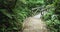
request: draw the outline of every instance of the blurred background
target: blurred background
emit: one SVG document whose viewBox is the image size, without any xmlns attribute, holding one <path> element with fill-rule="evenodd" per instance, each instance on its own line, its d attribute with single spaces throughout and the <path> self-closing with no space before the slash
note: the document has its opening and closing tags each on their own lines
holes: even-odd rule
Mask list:
<svg viewBox="0 0 60 32">
<path fill-rule="evenodd" d="M 51 32 L 60 32 L 60 0 L 0 0 L 0 32 L 18 32 L 22 30 L 22 26 L 23 20 L 27 18 L 28 17 L 29 17 L 39 14 L 37 13 L 41 13 L 42 16 L 42 18 L 46 23 L 48 30 L 49 28 Z M 42 13 L 44 11 L 48 12 L 46 13 Z"/>
</svg>

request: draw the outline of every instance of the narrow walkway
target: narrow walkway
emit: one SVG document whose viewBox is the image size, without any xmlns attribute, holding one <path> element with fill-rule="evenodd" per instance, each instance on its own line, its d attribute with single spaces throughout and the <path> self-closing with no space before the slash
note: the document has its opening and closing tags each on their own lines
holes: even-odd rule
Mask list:
<svg viewBox="0 0 60 32">
<path fill-rule="evenodd" d="M 39 18 L 42 16 L 41 13 L 38 14 L 32 17 L 27 18 L 24 22 L 23 25 L 23 32 L 47 32 L 46 24 L 43 22 L 44 21 Z M 44 13 L 44 12 L 43 11 L 43 13 Z M 45 13 L 46 13 L 46 12 L 45 11 Z"/>
</svg>

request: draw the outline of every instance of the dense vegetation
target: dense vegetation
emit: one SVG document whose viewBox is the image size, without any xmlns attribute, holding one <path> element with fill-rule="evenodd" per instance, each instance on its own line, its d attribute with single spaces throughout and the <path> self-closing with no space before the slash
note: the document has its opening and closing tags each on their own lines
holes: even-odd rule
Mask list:
<svg viewBox="0 0 60 32">
<path fill-rule="evenodd" d="M 41 9 L 44 9 L 44 11 L 48 11 L 46 14 L 43 14 L 43 17 L 42 17 L 45 21 L 47 25 L 47 28 L 49 28 L 51 32 L 60 32 L 60 0 L 0 0 L 0 32 L 17 32 L 20 31 L 22 29 L 22 23 L 24 19 L 27 17 L 32 16 L 38 13 L 41 11 Z M 36 7 L 41 7 L 41 8 L 36 8 Z M 36 8 L 36 9 L 33 9 L 33 8 Z M 47 8 L 46 10 L 45 8 Z M 43 7 L 43 8 L 42 7 Z"/>
<path fill-rule="evenodd" d="M 51 31 L 52 32 L 60 32 L 60 4 L 59 6 L 60 2 L 59 3 L 60 0 L 51 0 L 51 4 L 49 0 L 47 5 L 51 6 L 50 10 L 49 8 L 48 11 L 48 12 L 45 16 L 44 14 L 44 18 L 48 26 L 48 27 Z M 53 1 L 53 2 L 52 3 L 52 1 Z M 52 8 L 52 7 L 53 7 L 54 8 Z"/>
</svg>

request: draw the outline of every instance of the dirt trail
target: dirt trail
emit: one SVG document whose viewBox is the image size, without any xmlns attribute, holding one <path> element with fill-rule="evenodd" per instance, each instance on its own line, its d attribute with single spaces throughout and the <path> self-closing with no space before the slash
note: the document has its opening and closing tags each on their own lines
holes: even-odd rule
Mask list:
<svg viewBox="0 0 60 32">
<path fill-rule="evenodd" d="M 46 24 L 43 22 L 43 19 L 42 21 L 40 17 L 42 16 L 40 12 L 39 14 L 32 17 L 27 18 L 23 23 L 23 32 L 47 32 Z"/>
</svg>

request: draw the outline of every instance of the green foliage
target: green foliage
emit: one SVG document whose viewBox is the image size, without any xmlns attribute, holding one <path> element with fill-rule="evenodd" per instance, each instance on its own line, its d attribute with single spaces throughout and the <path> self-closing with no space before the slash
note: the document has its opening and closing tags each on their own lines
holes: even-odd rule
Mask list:
<svg viewBox="0 0 60 32">
<path fill-rule="evenodd" d="M 34 7 L 40 6 L 44 4 L 43 0 L 17 0 L 17 2 L 15 3 L 15 0 L 5 0 L 3 1 L 3 0 L 0 0 L 1 5 L 0 5 L 0 32 L 19 32 L 20 30 L 22 30 L 22 23 L 23 21 L 26 17 L 32 16 L 33 13 L 35 13 L 30 10 Z M 10 11 L 7 8 L 10 8 Z M 2 8 L 4 8 L 3 10 Z M 11 13 L 9 13 L 11 11 Z M 37 1 L 37 2 L 36 2 Z M 16 5 L 15 5 L 16 4 Z M 14 7 L 15 6 L 15 7 Z M 13 9 L 14 8 L 14 9 Z M 12 11 L 11 10 L 12 10 Z"/>
<path fill-rule="evenodd" d="M 60 0 L 54 0 L 53 1 L 53 3 L 51 4 L 47 4 L 51 6 L 47 13 L 44 15 L 43 16 L 44 20 L 45 20 L 47 25 L 50 30 L 50 32 L 60 32 L 60 11 L 59 13 L 60 9 L 59 7 L 60 7 L 59 3 L 60 4 L 60 2 L 59 2 Z M 51 7 L 53 6 L 54 8 Z M 53 10 L 50 9 L 52 8 Z M 50 3 L 50 2 L 49 1 L 49 3 Z"/>
<path fill-rule="evenodd" d="M 55 1 L 53 0 L 44 0 L 45 4 L 48 5 L 53 3 Z"/>
<path fill-rule="evenodd" d="M 0 0 L 0 8 L 7 8 L 5 7 L 10 8 L 14 8 L 15 4 L 16 4 L 17 0 Z"/>
<path fill-rule="evenodd" d="M 45 14 L 42 15 L 44 16 L 42 16 L 45 21 L 47 25 L 47 28 L 49 28 L 51 32 L 60 32 L 60 0 L 15 0 L 17 1 L 13 0 L 3 0 L 5 1 L 1 0 L 0 1 L 0 32 L 17 32 L 21 30 L 22 30 L 22 23 L 25 18 L 33 15 L 36 11 L 37 10 L 33 11 L 32 12 L 32 8 L 41 7 L 42 6 L 47 5 L 44 7 L 48 9 L 46 10 L 49 11 Z M 7 8 L 11 8 L 9 9 L 12 10 L 10 14 L 9 11 Z M 42 9 L 44 9 L 43 7 Z M 15 6 L 15 4 L 16 4 L 16 5 Z M 5 9 L 2 9 L 3 8 Z M 37 9 L 38 9 L 39 8 L 37 8 Z M 39 9 L 39 11 L 40 11 L 40 10 Z"/>
</svg>

